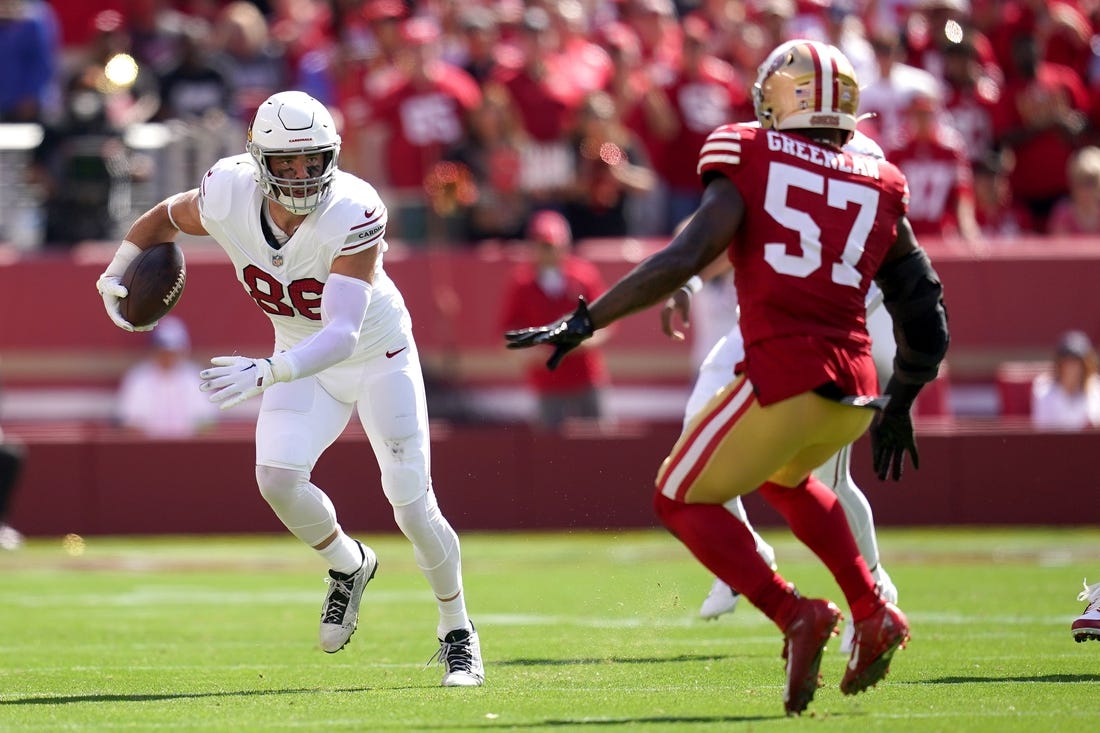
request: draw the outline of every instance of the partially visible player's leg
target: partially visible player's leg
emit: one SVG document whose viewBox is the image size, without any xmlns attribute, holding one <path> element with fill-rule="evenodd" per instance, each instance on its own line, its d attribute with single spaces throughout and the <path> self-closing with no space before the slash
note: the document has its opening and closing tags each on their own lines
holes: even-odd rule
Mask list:
<svg viewBox="0 0 1100 733">
<path fill-rule="evenodd" d="M 347 424 L 352 408 L 350 404 L 338 401 L 321 388 L 315 378 L 306 378 L 276 385 L 265 392 L 256 430 L 257 482 L 261 493 L 283 523 L 294 535 L 317 551 L 329 565 L 329 588 L 321 607 L 320 646 L 329 654 L 341 650 L 356 630 L 360 600 L 365 586 L 373 577 L 378 564 L 373 551 L 347 535 L 338 524 L 334 506 L 328 496 L 310 481 L 310 472 L 324 449 L 333 442 Z"/>
<path fill-rule="evenodd" d="M 751 385 L 742 377 L 718 394 L 689 427 L 659 471 L 656 507 L 663 522 L 705 566 L 752 601 L 785 632 L 788 681 L 785 702 L 789 714 L 803 711 L 817 687 L 821 654 L 841 615 L 829 601 L 803 599 L 759 557 L 750 532 L 718 503 L 764 484 L 765 497 L 786 517 L 796 535 L 824 560 L 840 584 L 856 618 L 866 620 L 884 603 L 878 596 L 834 494 L 815 479 L 808 479 L 811 470 L 843 445 L 859 436 L 871 421 L 870 413 L 806 393 L 763 408 L 756 404 Z M 870 678 L 862 674 L 858 685 Z"/>
<path fill-rule="evenodd" d="M 458 537 L 439 509 L 430 476 L 430 448 L 427 408 L 423 379 L 415 347 L 410 336 L 408 349 L 384 361 L 376 360 L 365 376 L 358 401 L 359 416 L 380 465 L 383 489 L 393 508 L 396 523 L 413 545 L 415 561 L 435 594 L 439 613 L 437 633 L 440 644 L 440 660 L 446 667 L 443 686 L 478 686 L 485 680 L 478 635 L 467 613 L 462 582 L 460 546 Z"/>
<path fill-rule="evenodd" d="M 1100 583 L 1096 583 L 1090 586 L 1084 581 L 1084 589 L 1077 595 L 1077 600 L 1087 604 L 1084 612 L 1071 623 L 1071 632 L 1076 642 L 1083 642 L 1091 639 L 1100 640 Z"/>
<path fill-rule="evenodd" d="M 735 327 L 715 343 L 701 364 L 691 393 L 685 406 L 684 427 L 688 425 L 716 393 L 732 381 L 735 365 L 744 359 L 743 342 L 739 327 L 735 322 Z M 708 593 L 700 607 L 699 616 L 705 619 L 714 619 L 735 609 L 740 595 L 719 578 L 715 578 Z M 725 504 L 726 509 L 746 526 L 752 534 L 758 551 L 770 567 L 775 568 L 775 551 L 753 527 L 747 516 L 740 498 L 736 497 Z"/>
<path fill-rule="evenodd" d="M 9 442 L 3 442 L 3 437 L 0 433 L 0 549 L 9 550 L 17 549 L 23 545 L 24 540 L 23 535 L 6 523 L 11 501 L 25 461 L 25 451 L 21 445 Z"/>
<path fill-rule="evenodd" d="M 814 475 L 818 478 L 837 495 L 861 554 L 872 575 L 881 588 L 884 597 L 891 602 L 897 603 L 897 590 L 889 576 L 882 567 L 871 505 L 852 477 L 850 469 L 852 446 L 846 445 L 814 471 Z"/>
</svg>

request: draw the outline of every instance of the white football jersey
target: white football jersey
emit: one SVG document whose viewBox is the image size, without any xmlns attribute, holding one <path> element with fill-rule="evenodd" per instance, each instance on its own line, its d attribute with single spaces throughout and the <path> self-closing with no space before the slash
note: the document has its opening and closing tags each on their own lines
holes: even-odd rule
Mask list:
<svg viewBox="0 0 1100 733">
<path fill-rule="evenodd" d="M 363 354 L 390 337 L 408 315 L 399 291 L 382 269 L 382 252 L 386 251 L 385 232 L 388 212 L 374 188 L 359 178 L 338 170 L 330 196 L 315 211 L 311 212 L 285 244 L 278 248 L 269 243 L 262 211 L 265 199 L 254 177 L 255 163 L 247 153 L 222 159 L 205 174 L 200 187 L 199 208 L 203 226 L 227 253 L 246 292 L 269 317 L 274 325 L 276 351 L 287 350 L 322 328 L 321 291 L 330 274 L 332 263 L 338 256 L 354 254 L 373 246 L 382 247 L 373 279 L 373 292 L 361 332 L 356 355 Z"/>
</svg>

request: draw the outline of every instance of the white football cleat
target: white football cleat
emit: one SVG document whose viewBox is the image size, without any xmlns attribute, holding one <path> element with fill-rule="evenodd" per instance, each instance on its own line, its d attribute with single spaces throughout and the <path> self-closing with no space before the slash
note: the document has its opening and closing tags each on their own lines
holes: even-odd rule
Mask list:
<svg viewBox="0 0 1100 733">
<path fill-rule="evenodd" d="M 898 592 L 896 587 L 889 575 L 880 563 L 871 571 L 872 577 L 875 581 L 883 598 L 887 601 L 896 605 L 898 601 Z"/>
<path fill-rule="evenodd" d="M 1084 590 L 1079 593 L 1077 600 L 1088 604 L 1084 612 L 1072 622 L 1071 627 L 1073 637 L 1076 642 L 1082 642 L 1092 639 L 1100 641 L 1100 583 L 1096 583 L 1090 586 L 1084 581 Z"/>
<path fill-rule="evenodd" d="M 23 546 L 24 542 L 24 536 L 10 525 L 0 523 L 0 549 L 7 550 L 16 550 Z"/>
<path fill-rule="evenodd" d="M 361 597 L 366 586 L 374 576 L 378 567 L 378 561 L 374 552 L 357 541 L 363 555 L 363 563 L 357 571 L 351 574 L 342 574 L 330 569 L 328 580 L 329 588 L 322 606 L 320 630 L 320 646 L 326 653 L 333 653 L 340 651 L 347 643 L 356 629 Z"/>
<path fill-rule="evenodd" d="M 428 662 L 437 661 L 445 666 L 445 672 L 441 682 L 442 687 L 464 687 L 481 686 L 484 681 L 484 668 L 482 660 L 478 634 L 471 621 L 471 629 L 460 629 L 449 632 L 444 639 L 438 639 L 440 647 Z"/>
<path fill-rule="evenodd" d="M 734 611 L 741 596 L 730 588 L 725 582 L 716 577 L 708 594 L 701 605 L 699 612 L 700 617 L 706 620 L 713 620 L 724 614 Z"/>
</svg>

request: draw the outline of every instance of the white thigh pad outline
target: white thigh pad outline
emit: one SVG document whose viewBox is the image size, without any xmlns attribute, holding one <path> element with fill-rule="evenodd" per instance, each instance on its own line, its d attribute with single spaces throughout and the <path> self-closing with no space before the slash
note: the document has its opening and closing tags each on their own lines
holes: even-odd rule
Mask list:
<svg viewBox="0 0 1100 733">
<path fill-rule="evenodd" d="M 419 363 L 414 356 L 403 353 L 390 360 L 376 360 L 363 380 L 358 401 L 359 418 L 372 446 L 381 471 L 383 489 L 392 506 L 400 507 L 419 499 L 430 487 L 430 446 L 425 389 Z"/>
<path fill-rule="evenodd" d="M 265 391 L 256 427 L 256 464 L 302 471 L 310 473 L 321 454 L 340 435 L 351 416 L 352 404 L 338 401 L 322 389 L 315 376 L 277 384 Z"/>
</svg>

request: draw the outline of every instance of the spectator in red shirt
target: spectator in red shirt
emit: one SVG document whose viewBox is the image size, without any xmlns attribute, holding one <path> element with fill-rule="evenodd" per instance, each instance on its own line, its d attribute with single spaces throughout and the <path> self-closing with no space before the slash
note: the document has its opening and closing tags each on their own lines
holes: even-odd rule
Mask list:
<svg viewBox="0 0 1100 733">
<path fill-rule="evenodd" d="M 1055 205 L 1050 218 L 1048 230 L 1051 234 L 1092 235 L 1100 234 L 1100 147 L 1088 146 L 1078 150 L 1071 156 L 1067 170 L 1070 189 L 1070 195 Z"/>
<path fill-rule="evenodd" d="M 877 30 L 870 40 L 877 61 L 878 76 L 860 90 L 860 111 L 864 115 L 859 129 L 874 139 L 886 150 L 900 145 L 905 107 L 914 94 L 939 94 L 941 82 L 928 72 L 901 62 L 903 51 L 897 28 L 883 28 Z"/>
<path fill-rule="evenodd" d="M 906 44 L 908 51 L 907 63 L 927 71 L 939 78 L 945 77 L 946 54 L 965 34 L 969 37 L 979 64 L 988 75 L 999 78 L 999 70 L 992 45 L 986 37 L 972 28 L 971 14 L 972 10 L 970 0 L 920 0 L 915 13 L 907 25 Z"/>
<path fill-rule="evenodd" d="M 638 36 L 625 23 L 613 22 L 602 28 L 601 33 L 612 60 L 614 72 L 605 90 L 613 98 L 621 124 L 636 136 L 649 161 L 654 161 L 665 144 L 674 137 L 680 126 L 668 96 L 644 68 Z M 656 185 L 652 191 L 637 198 L 630 214 L 630 234 L 636 236 L 655 236 L 667 233 L 666 212 L 667 192 Z"/>
<path fill-rule="evenodd" d="M 1089 99 L 1083 83 L 1075 71 L 1060 65 L 1041 61 L 1035 36 L 1022 34 L 1013 38 L 1014 70 L 996 111 L 994 131 L 999 144 L 1012 150 L 1017 158 L 1011 181 L 1014 198 L 1028 207 L 1040 231 L 1046 231 L 1047 219 L 1054 204 L 1068 193 L 1066 168 L 1070 155 L 1080 143 L 1086 130 Z"/>
<path fill-rule="evenodd" d="M 528 202 L 520 185 L 521 157 L 527 139 L 510 98 L 501 87 L 492 84 L 485 86 L 482 105 L 471 116 L 471 135 L 465 143 L 450 151 L 448 158 L 468 168 L 475 189 L 474 198 L 463 209 L 465 228 L 463 239 L 469 243 L 487 239 L 522 239 L 529 212 Z"/>
<path fill-rule="evenodd" d="M 557 4 L 552 4 L 551 17 L 554 31 L 558 38 L 557 52 L 560 56 L 568 74 L 585 93 L 605 88 L 613 71 L 610 57 L 606 50 L 589 38 L 585 24 L 584 8 L 578 0 L 558 0 Z"/>
<path fill-rule="evenodd" d="M 372 110 L 377 100 L 399 80 L 398 62 L 403 45 L 402 29 L 407 10 L 401 0 L 369 0 L 356 12 L 343 12 L 332 17 L 334 43 L 328 54 L 317 58 L 329 68 L 319 70 L 322 79 L 331 80 L 343 120 L 342 131 L 341 167 L 367 180 L 382 181 L 385 175 L 381 136 L 385 132 L 370 123 Z"/>
<path fill-rule="evenodd" d="M 672 0 L 622 0 L 622 18 L 638 35 L 644 65 L 656 80 L 679 66 L 681 45 L 680 30 Z"/>
<path fill-rule="evenodd" d="M 552 320 L 576 306 L 578 297 L 583 296 L 590 302 L 606 290 L 605 283 L 594 265 L 572 254 L 572 235 L 566 219 L 556 211 L 544 210 L 534 214 L 529 223 L 528 238 L 532 248 L 532 257 L 513 271 L 504 299 L 501 323 L 506 330 L 521 328 L 533 323 Z M 555 430 L 568 418 L 599 419 L 603 413 L 600 399 L 609 379 L 602 354 L 589 340 L 551 371 L 543 365 L 552 350 L 527 352 L 526 382 L 537 398 L 537 426 Z"/>
<path fill-rule="evenodd" d="M 440 32 L 433 21 L 426 18 L 413 18 L 405 21 L 403 32 L 408 51 L 407 65 L 401 79 L 374 104 L 373 120 L 381 129 L 385 140 L 383 152 L 384 168 L 378 184 L 389 188 L 391 228 L 396 236 L 407 241 L 423 241 L 427 236 L 423 186 L 428 174 L 450 148 L 457 146 L 468 137 L 468 115 L 481 104 L 482 94 L 476 82 L 464 71 L 439 59 L 437 41 Z"/>
<path fill-rule="evenodd" d="M 682 66 L 669 82 L 660 88 L 668 100 L 668 106 L 675 116 L 675 125 L 650 152 L 655 170 L 667 190 L 667 211 L 661 226 L 661 233 L 671 232 L 676 224 L 694 212 L 701 200 L 702 188 L 696 168 L 699 152 L 708 135 L 717 127 L 728 122 L 750 119 L 754 116 L 752 104 L 747 92 L 748 85 L 732 66 L 709 53 L 707 49 L 708 30 L 704 21 L 697 17 L 687 17 L 683 24 Z"/>
<path fill-rule="evenodd" d="M 521 176 L 523 188 L 536 204 L 557 204 L 573 176 L 571 155 L 567 138 L 575 123 L 575 116 L 584 98 L 584 91 L 569 77 L 569 70 L 560 56 L 554 53 L 549 15 L 541 7 L 531 7 L 524 12 L 521 31 L 517 37 L 518 59 L 504 58 L 492 76 L 492 83 L 499 84 L 507 91 L 522 120 L 529 142 L 524 151 Z"/>
<path fill-rule="evenodd" d="M 531 7 L 523 14 L 522 33 L 517 37 L 519 57 L 513 60 L 506 58 L 493 76 L 493 81 L 502 84 L 512 96 L 523 119 L 525 128 L 534 140 L 542 142 L 559 141 L 573 125 L 573 118 L 583 99 L 584 91 L 569 77 L 569 68 L 554 51 L 555 39 L 551 32 L 550 17 L 541 7 Z"/>
<path fill-rule="evenodd" d="M 644 205 L 641 197 L 655 189 L 656 179 L 640 141 L 621 122 L 613 99 L 605 92 L 596 92 L 588 95 L 579 117 L 576 132 L 571 139 L 574 177 L 564 203 L 565 212 L 576 238 L 601 237 L 619 237 L 635 234 L 630 225 L 637 217 L 633 216 L 634 204 Z"/>
<path fill-rule="evenodd" d="M 910 196 L 908 218 L 917 237 L 977 239 L 978 231 L 974 215 L 972 173 L 961 139 L 955 130 L 939 120 L 943 110 L 933 95 L 913 94 L 906 110 L 901 147 L 887 151 L 887 158 L 900 168 L 908 181 Z"/>
<path fill-rule="evenodd" d="M 966 36 L 960 42 L 949 44 L 943 51 L 943 66 L 946 97 L 945 106 L 951 117 L 953 126 L 962 137 L 970 161 L 979 160 L 989 154 L 993 146 L 993 132 L 992 127 L 995 110 L 1002 93 L 999 73 L 996 78 L 987 73 L 975 46 L 976 40 L 971 36 Z"/>
<path fill-rule="evenodd" d="M 1028 210 L 1013 202 L 1008 174 L 1011 168 L 1011 155 L 1003 152 L 992 151 L 984 157 L 972 162 L 974 184 L 975 217 L 982 239 L 986 241 L 993 239 L 1008 239 L 1035 231 Z"/>
</svg>

